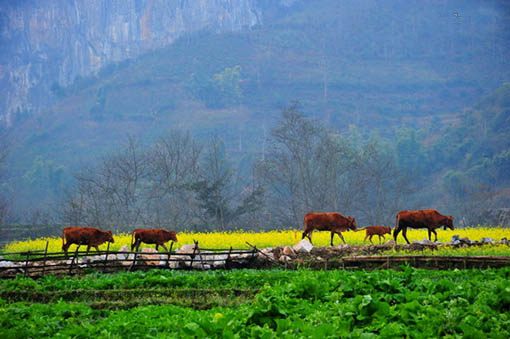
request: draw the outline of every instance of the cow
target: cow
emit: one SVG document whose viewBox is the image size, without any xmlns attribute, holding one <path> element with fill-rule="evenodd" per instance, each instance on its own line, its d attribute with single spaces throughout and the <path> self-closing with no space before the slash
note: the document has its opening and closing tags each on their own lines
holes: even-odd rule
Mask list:
<svg viewBox="0 0 510 339">
<path fill-rule="evenodd" d="M 148 244 L 156 244 L 156 250 L 158 250 L 160 245 L 167 251 L 168 251 L 167 247 L 163 244 L 171 240 L 177 242 L 176 232 L 163 229 L 136 229 L 132 232 L 131 247 L 132 251 L 136 246 L 136 251 L 138 251 L 139 247 L 142 242 Z"/>
<path fill-rule="evenodd" d="M 98 252 L 99 250 L 98 246 L 106 242 L 114 243 L 113 235 L 111 231 L 104 231 L 97 228 L 89 227 L 67 227 L 63 229 L 62 238 L 62 250 L 65 252 L 66 258 L 68 253 L 68 248 L 73 244 L 77 244 L 78 248 L 82 245 L 87 245 L 87 254 L 91 247 L 95 247 Z"/>
<path fill-rule="evenodd" d="M 383 240 L 384 238 L 385 240 L 385 234 L 390 234 L 391 237 L 391 227 L 383 226 L 368 226 L 366 227 L 358 230 L 364 230 L 366 231 L 366 235 L 364 239 L 365 242 L 368 238 L 372 244 L 372 238 L 375 234 L 379 237 L 379 241 L 381 244 L 381 236 Z"/>
<path fill-rule="evenodd" d="M 454 229 L 453 222 L 453 216 L 447 216 L 440 214 L 436 209 L 426 209 L 424 210 L 406 210 L 398 212 L 396 216 L 396 225 L 393 234 L 395 242 L 400 231 L 401 231 L 404 238 L 408 244 L 410 243 L 406 235 L 408 227 L 416 229 L 420 228 L 424 228 L 428 229 L 428 237 L 431 241 L 431 233 L 434 233 L 435 237 L 435 241 L 437 241 L 437 236 L 436 229 L 443 226 L 445 231 L 447 228 Z"/>
<path fill-rule="evenodd" d="M 335 232 L 341 238 L 344 243 L 346 243 L 344 238 L 341 232 L 351 230 L 356 230 L 356 223 L 355 218 L 348 216 L 347 217 L 337 212 L 313 212 L 305 214 L 304 218 L 304 231 L 302 234 L 302 240 L 307 236 L 311 243 L 311 234 L 314 230 L 323 231 L 331 231 L 331 246 L 333 246 L 333 239 Z"/>
</svg>

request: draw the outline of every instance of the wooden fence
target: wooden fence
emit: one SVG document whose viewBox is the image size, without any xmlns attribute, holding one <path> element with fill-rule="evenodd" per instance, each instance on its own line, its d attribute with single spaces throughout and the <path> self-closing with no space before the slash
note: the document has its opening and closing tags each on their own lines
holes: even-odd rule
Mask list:
<svg viewBox="0 0 510 339">
<path fill-rule="evenodd" d="M 78 246 L 73 253 L 56 252 L 48 253 L 48 242 L 45 249 L 25 252 L 0 253 L 0 277 L 12 277 L 20 274 L 33 277 L 40 277 L 47 274 L 70 275 L 85 273 L 92 270 L 105 272 L 128 271 L 153 268 L 166 269 L 182 269 L 187 270 L 196 269 L 200 270 L 213 269 L 226 269 L 246 267 L 253 262 L 258 252 L 256 248 L 249 250 L 241 250 L 232 248 L 219 250 L 205 249 L 198 246 L 196 241 L 191 252 L 172 251 L 172 244 L 168 252 L 154 252 L 110 251 L 108 243 L 107 251 L 100 251 L 80 252 Z"/>
<path fill-rule="evenodd" d="M 408 266 L 431 269 L 445 269 L 494 268 L 510 266 L 510 257 L 482 256 L 431 256 L 417 255 L 395 256 L 376 255 L 368 256 L 338 255 L 325 259 L 312 255 L 297 256 L 293 258 L 283 256 L 278 258 L 260 251 L 256 247 L 248 244 L 252 250 L 242 250 L 230 248 L 221 250 L 203 249 L 196 243 L 186 251 L 173 251 L 171 245 L 168 252 L 156 252 L 110 251 L 109 246 L 106 251 L 79 252 L 77 248 L 67 256 L 64 252 L 48 253 L 48 242 L 44 250 L 12 253 L 1 253 L 0 262 L 0 278 L 10 278 L 19 275 L 34 277 L 40 277 L 47 274 L 62 275 L 70 275 L 83 274 L 91 271 L 110 272 L 127 271 L 153 269 L 200 270 L 244 268 L 265 268 L 276 267 L 290 269 L 300 268 L 323 269 L 375 269 L 398 268 L 402 266 Z"/>
</svg>

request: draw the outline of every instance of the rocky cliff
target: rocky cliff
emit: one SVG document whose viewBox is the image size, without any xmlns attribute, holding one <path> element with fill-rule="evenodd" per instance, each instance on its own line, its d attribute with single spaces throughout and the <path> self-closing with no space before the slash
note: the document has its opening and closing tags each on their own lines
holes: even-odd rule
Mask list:
<svg viewBox="0 0 510 339">
<path fill-rule="evenodd" d="M 84 77 L 95 73 L 107 64 L 135 57 L 143 53 L 169 44 L 185 33 L 207 29 L 217 31 L 235 31 L 261 24 L 261 15 L 254 0 L 69 0 L 38 1 L 32 0 L 15 1 L 0 0 L 0 89 L 3 94 L 0 98 L 0 125 L 11 125 L 16 115 L 21 115 L 36 111 L 50 102 L 55 88 L 69 85 L 78 77 Z"/>
</svg>

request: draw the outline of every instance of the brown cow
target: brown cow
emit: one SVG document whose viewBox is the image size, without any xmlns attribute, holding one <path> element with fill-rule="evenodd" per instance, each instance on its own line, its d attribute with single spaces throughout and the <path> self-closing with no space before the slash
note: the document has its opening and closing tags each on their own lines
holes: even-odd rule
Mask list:
<svg viewBox="0 0 510 339">
<path fill-rule="evenodd" d="M 69 246 L 73 244 L 77 244 L 78 248 L 82 245 L 87 245 L 87 251 L 89 253 L 90 247 L 94 247 L 98 252 L 99 250 L 98 246 L 106 242 L 115 243 L 111 231 L 103 231 L 97 228 L 89 227 L 67 227 L 63 229 L 62 238 L 63 246 L 62 244 L 62 249 L 65 253 L 66 257 Z"/>
<path fill-rule="evenodd" d="M 136 251 L 138 251 L 139 247 L 142 242 L 148 244 L 156 244 L 156 249 L 157 251 L 161 245 L 168 253 L 167 247 L 163 244 L 171 240 L 177 242 L 176 232 L 172 231 L 168 231 L 163 229 L 136 229 L 132 232 L 131 247 L 132 251 L 136 246 Z"/>
<path fill-rule="evenodd" d="M 341 232 L 349 230 L 356 230 L 356 222 L 354 218 L 349 216 L 346 217 L 339 213 L 335 212 L 313 212 L 305 214 L 304 218 L 304 231 L 302 235 L 302 240 L 307 236 L 311 243 L 311 234 L 314 230 L 325 231 L 331 231 L 331 246 L 333 246 L 333 239 L 335 232 L 341 238 L 344 243 L 346 243 Z"/>
<path fill-rule="evenodd" d="M 390 234 L 391 236 L 391 227 L 383 226 L 368 226 L 359 230 L 364 230 L 366 231 L 366 235 L 364 239 L 364 241 L 366 241 L 368 237 L 370 241 L 372 243 L 372 237 L 376 234 L 379 238 L 380 244 L 381 242 L 381 236 L 383 240 L 384 238 L 385 240 L 385 234 Z"/>
<path fill-rule="evenodd" d="M 395 242 L 400 231 L 401 231 L 404 238 L 408 244 L 410 243 L 406 235 L 408 227 L 416 229 L 419 228 L 424 228 L 428 229 L 428 237 L 431 241 L 431 233 L 434 233 L 435 237 L 435 241 L 437 241 L 437 236 L 436 229 L 443 226 L 446 231 L 447 227 L 453 230 L 454 229 L 453 222 L 453 216 L 444 216 L 434 209 L 427 209 L 423 210 L 410 210 L 400 211 L 396 216 L 396 225 L 393 234 Z"/>
</svg>

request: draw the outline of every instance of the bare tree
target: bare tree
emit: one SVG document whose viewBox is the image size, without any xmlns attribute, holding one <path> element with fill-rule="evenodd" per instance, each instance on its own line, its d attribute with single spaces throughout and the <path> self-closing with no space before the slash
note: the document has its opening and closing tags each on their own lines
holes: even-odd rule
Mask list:
<svg viewBox="0 0 510 339">
<path fill-rule="evenodd" d="M 70 219 L 64 221 L 81 224 L 106 225 L 120 225 L 129 227 L 138 224 L 142 219 L 142 214 L 145 210 L 144 201 L 144 192 L 147 188 L 147 165 L 145 157 L 135 139 L 129 138 L 127 144 L 119 153 L 104 157 L 101 163 L 98 167 L 86 169 L 76 175 L 77 186 L 75 196 L 69 197 L 63 215 Z"/>
<path fill-rule="evenodd" d="M 384 146 L 380 140 L 372 140 L 366 144 L 357 146 L 360 147 L 356 153 L 355 168 L 356 170 L 352 172 L 351 179 L 357 191 L 356 198 L 354 201 L 355 213 L 363 222 L 373 225 L 380 224 L 391 225 L 394 221 L 394 216 L 403 202 L 403 200 L 410 192 L 410 186 L 406 176 L 399 170 L 394 154 L 389 146 Z"/>
<path fill-rule="evenodd" d="M 258 174 L 269 188 L 268 197 L 269 205 L 275 207 L 275 213 L 279 223 L 290 225 L 300 224 L 303 216 L 306 212 L 314 210 L 349 210 L 351 205 L 352 189 L 348 176 L 353 157 L 348 144 L 340 135 L 332 133 L 318 122 L 306 118 L 298 109 L 297 105 L 293 105 L 282 112 L 282 119 L 272 132 L 271 146 L 266 160 L 258 164 Z"/>
<path fill-rule="evenodd" d="M 211 225 L 223 230 L 229 227 L 239 226 L 240 219 L 241 217 L 259 210 L 262 204 L 262 199 L 263 190 L 258 186 L 243 182 L 236 171 L 232 167 L 228 161 L 224 145 L 222 140 L 218 138 L 214 138 L 211 142 L 204 155 L 201 165 L 201 171 L 200 180 L 193 184 L 192 188 L 196 194 L 196 198 L 201 211 L 200 218 L 203 225 Z"/>
<path fill-rule="evenodd" d="M 188 134 L 174 132 L 159 140 L 151 149 L 148 155 L 149 177 L 149 188 L 147 196 L 147 208 L 150 213 L 144 219 L 144 223 L 162 226 L 176 227 L 193 223 L 198 213 L 198 208 L 190 186 L 198 180 L 199 172 L 199 160 L 201 152 L 201 146 Z"/>
</svg>

